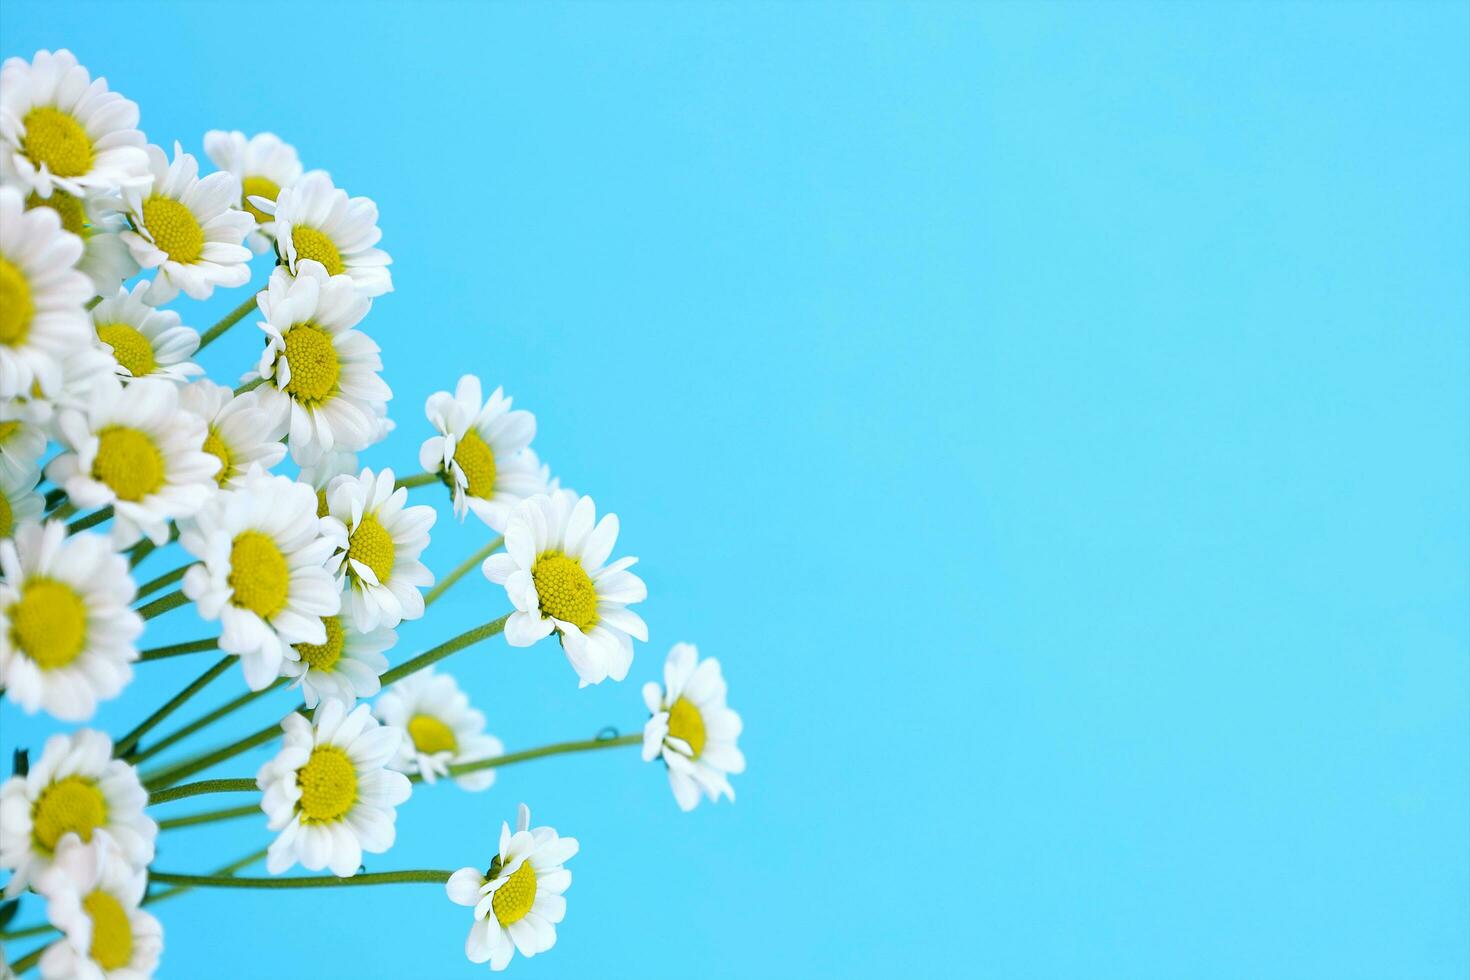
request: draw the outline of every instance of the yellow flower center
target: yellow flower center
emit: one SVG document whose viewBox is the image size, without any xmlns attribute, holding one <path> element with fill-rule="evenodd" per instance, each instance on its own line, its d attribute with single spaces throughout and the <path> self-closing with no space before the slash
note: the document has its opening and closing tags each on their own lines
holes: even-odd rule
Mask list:
<svg viewBox="0 0 1470 980">
<path fill-rule="evenodd" d="M 358 778 L 352 762 L 340 747 L 324 745 L 314 749 L 308 761 L 297 773 L 298 784 L 302 793 L 299 805 L 302 822 L 327 822 L 339 820 L 350 811 L 357 798 Z"/>
<path fill-rule="evenodd" d="M 122 426 L 110 426 L 99 431 L 99 446 L 92 468 L 92 476 L 109 487 L 120 500 L 136 502 L 155 492 L 165 484 L 164 457 L 149 435 L 139 430 Z"/>
<path fill-rule="evenodd" d="M 29 283 L 19 266 L 0 255 L 0 342 L 13 347 L 20 346 L 26 340 L 34 314 L 34 304 Z"/>
<path fill-rule="evenodd" d="M 317 515 L 319 519 L 328 516 L 330 512 L 328 507 L 326 489 L 319 489 L 316 491 L 317 499 Z"/>
<path fill-rule="evenodd" d="M 88 222 L 86 213 L 81 199 L 58 189 L 53 188 L 50 197 L 42 197 L 35 192 L 31 192 L 26 199 L 26 209 L 31 210 L 40 207 L 49 207 L 58 214 L 63 229 L 82 238 L 87 235 Z"/>
<path fill-rule="evenodd" d="M 273 220 L 272 216 L 264 213 L 250 202 L 250 198 L 255 197 L 264 198 L 272 201 L 276 201 L 280 188 L 276 183 L 267 178 L 259 176 L 249 176 L 242 180 L 242 208 L 253 215 L 258 223 L 264 223 Z"/>
<path fill-rule="evenodd" d="M 220 487 L 224 487 L 229 478 L 233 475 L 234 469 L 232 452 L 216 428 L 212 425 L 208 428 L 206 438 L 202 447 L 203 452 L 215 456 L 220 462 L 220 468 L 215 476 L 215 480 Z"/>
<path fill-rule="evenodd" d="M 20 428 L 21 423 L 18 421 L 11 420 L 9 421 L 0 421 L 0 445 L 2 445 L 10 439 Z"/>
<path fill-rule="evenodd" d="M 526 916 L 533 906 L 537 890 L 537 880 L 535 871 L 529 861 L 523 861 L 519 868 L 506 879 L 492 895 L 492 905 L 495 916 L 502 926 L 508 926 Z"/>
<path fill-rule="evenodd" d="M 704 721 L 698 708 L 691 702 L 681 696 L 674 703 L 670 709 L 668 728 L 669 735 L 682 740 L 690 746 L 694 758 L 699 758 L 706 743 L 706 731 Z"/>
<path fill-rule="evenodd" d="M 88 607 L 72 587 L 54 579 L 37 577 L 24 582 L 19 599 L 11 606 L 9 612 L 11 639 L 15 646 L 45 671 L 66 666 L 77 658 L 85 646 Z"/>
<path fill-rule="evenodd" d="M 99 339 L 111 348 L 114 357 L 120 365 L 128 369 L 134 378 L 140 378 L 153 373 L 157 365 L 153 349 L 147 337 L 131 325 L 120 323 L 98 324 L 96 329 Z"/>
<path fill-rule="evenodd" d="M 183 264 L 193 264 L 201 258 L 205 240 L 203 228 L 191 210 L 178 200 L 155 195 L 143 203 L 143 222 L 157 247 L 168 255 L 169 260 Z"/>
<path fill-rule="evenodd" d="M 441 720 L 429 715 L 419 714 L 412 717 L 406 726 L 417 751 L 430 755 L 443 751 L 454 751 L 458 745 L 453 730 Z"/>
<path fill-rule="evenodd" d="M 281 390 L 305 405 L 312 406 L 324 402 L 335 392 L 341 371 L 340 361 L 330 333 L 313 323 L 305 322 L 291 326 L 284 336 L 285 350 L 283 355 L 289 367 L 290 380 Z"/>
<path fill-rule="evenodd" d="M 581 566 L 579 559 L 572 558 L 559 551 L 547 551 L 538 558 L 532 568 L 532 578 L 537 591 L 542 615 L 573 624 L 585 633 L 598 623 L 597 598 L 591 578 Z"/>
<path fill-rule="evenodd" d="M 37 168 L 44 164 L 50 173 L 62 177 L 75 177 L 84 175 L 91 169 L 93 162 L 93 145 L 84 128 L 73 116 L 52 106 L 40 106 L 29 111 L 22 122 L 26 132 L 22 138 L 22 150 Z"/>
<path fill-rule="evenodd" d="M 83 842 L 90 842 L 94 830 L 105 825 L 107 820 L 107 803 L 95 781 L 85 777 L 73 775 L 54 782 L 43 790 L 32 810 L 33 844 L 45 853 L 52 853 L 61 837 L 68 832 L 76 833 Z"/>
<path fill-rule="evenodd" d="M 318 230 L 303 226 L 295 226 L 292 230 L 292 240 L 297 256 L 298 263 L 304 260 L 314 260 L 322 264 L 329 275 L 344 274 L 345 265 L 335 244 L 324 234 Z"/>
<path fill-rule="evenodd" d="M 343 651 L 345 642 L 345 632 L 338 617 L 323 617 L 322 622 L 326 632 L 325 642 L 321 644 L 297 643 L 294 647 L 303 661 L 313 668 L 329 671 L 339 660 Z"/>
<path fill-rule="evenodd" d="M 395 548 L 391 537 L 386 529 L 374 514 L 364 514 L 356 529 L 352 533 L 349 540 L 348 558 L 362 563 L 372 570 L 381 585 L 387 582 L 393 570 L 395 562 Z"/>
<path fill-rule="evenodd" d="M 493 451 L 474 428 L 468 430 L 458 442 L 453 458 L 465 473 L 468 483 L 466 491 L 470 496 L 485 499 L 492 498 L 497 471 Z"/>
<path fill-rule="evenodd" d="M 232 602 L 235 606 L 247 609 L 264 619 L 268 619 L 283 609 L 287 600 L 289 585 L 289 568 L 285 556 L 270 535 L 252 530 L 241 533 L 234 538 L 230 556 L 231 566 L 228 581 L 233 593 Z"/>
<path fill-rule="evenodd" d="M 133 933 L 127 913 L 120 901 L 110 894 L 96 889 L 83 900 L 83 907 L 92 921 L 92 936 L 89 957 L 105 970 L 111 971 L 125 966 L 131 961 L 133 948 Z"/>
<path fill-rule="evenodd" d="M 3 492 L 0 492 L 0 540 L 12 536 L 14 520 L 11 506 L 8 499 Z"/>
</svg>

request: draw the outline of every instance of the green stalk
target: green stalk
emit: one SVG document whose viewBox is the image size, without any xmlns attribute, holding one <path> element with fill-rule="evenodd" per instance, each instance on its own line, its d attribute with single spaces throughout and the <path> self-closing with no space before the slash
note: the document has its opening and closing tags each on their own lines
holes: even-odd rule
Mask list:
<svg viewBox="0 0 1470 980">
<path fill-rule="evenodd" d="M 257 308 L 256 293 L 252 295 L 201 335 L 199 345 L 196 351 L 201 351 L 231 327 L 245 317 L 253 309 Z"/>
<path fill-rule="evenodd" d="M 226 792 L 258 792 L 259 788 L 255 780 L 246 778 L 238 779 L 223 779 L 205 780 L 150 792 L 148 805 L 160 804 L 207 793 Z"/>
<path fill-rule="evenodd" d="M 139 662 L 145 662 L 198 652 L 203 652 L 218 648 L 218 637 L 213 637 L 149 649 L 140 652 Z"/>
<path fill-rule="evenodd" d="M 402 883 L 421 883 L 444 884 L 451 876 L 453 872 L 434 870 L 406 870 L 400 871 L 360 874 L 344 878 L 333 876 L 249 878 L 211 875 L 192 875 L 167 872 L 150 872 L 151 881 L 195 887 L 203 886 L 233 888 L 280 888 L 291 889 L 325 887 L 347 887 Z"/>
<path fill-rule="evenodd" d="M 107 520 L 113 516 L 113 506 L 106 506 L 74 521 L 66 527 L 68 535 L 90 528 Z"/>
<path fill-rule="evenodd" d="M 216 870 L 213 875 L 229 875 L 259 860 L 267 855 L 269 848 L 263 848 Z M 163 901 L 191 890 L 191 886 L 181 886 L 163 890 L 149 895 L 143 899 L 142 904 L 147 905 Z"/>
<path fill-rule="evenodd" d="M 253 815 L 262 815 L 260 804 L 250 804 L 242 806 L 202 812 L 158 821 L 159 831 L 176 828 L 199 825 Z"/>
<path fill-rule="evenodd" d="M 243 694 L 224 705 L 208 713 L 139 752 L 130 761 L 137 765 L 197 731 L 230 714 L 249 703 L 287 683 L 287 678 L 280 678 L 264 689 Z"/>
<path fill-rule="evenodd" d="M 395 483 L 395 488 L 412 488 L 424 486 L 438 481 L 440 477 L 438 473 L 425 472 L 398 479 Z"/>
<path fill-rule="evenodd" d="M 621 746 L 641 745 L 643 737 L 641 732 L 614 738 L 563 742 L 480 760 L 448 766 L 448 775 L 452 777 L 492 768 L 500 768 L 517 763 L 554 755 L 599 750 Z"/>
<path fill-rule="evenodd" d="M 230 667 L 235 658 L 231 655 L 227 655 L 212 666 L 122 738 L 115 746 L 114 755 L 118 757 L 125 756 L 137 743 L 142 736 L 155 727 L 223 672 Z"/>
<path fill-rule="evenodd" d="M 137 611 L 144 620 L 148 620 L 180 606 L 187 604 L 190 600 L 179 590 L 167 594 L 152 602 L 140 607 Z"/>
<path fill-rule="evenodd" d="M 494 539 L 463 562 L 437 583 L 425 595 L 424 601 L 426 609 L 451 586 L 468 573 L 480 565 L 488 556 L 501 547 L 504 541 L 503 536 Z"/>
<path fill-rule="evenodd" d="M 140 600 L 168 586 L 176 583 L 184 577 L 187 571 L 195 562 L 191 562 L 173 570 L 146 583 L 139 587 L 135 599 Z"/>
</svg>

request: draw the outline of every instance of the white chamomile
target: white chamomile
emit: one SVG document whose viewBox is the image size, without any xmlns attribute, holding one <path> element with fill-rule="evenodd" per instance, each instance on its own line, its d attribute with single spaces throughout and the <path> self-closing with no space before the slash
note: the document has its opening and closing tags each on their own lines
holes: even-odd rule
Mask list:
<svg viewBox="0 0 1470 980">
<path fill-rule="evenodd" d="M 108 296 L 115 292 L 124 281 L 137 273 L 140 268 L 120 234 L 130 227 L 121 211 L 122 199 L 115 194 L 101 194 L 79 197 L 55 188 L 49 197 L 42 197 L 33 191 L 28 194 L 25 201 L 27 209 L 43 207 L 54 210 L 58 214 L 63 228 L 83 240 L 83 253 L 76 267 L 91 280 L 96 296 Z"/>
<path fill-rule="evenodd" d="M 243 132 L 214 130 L 204 136 L 205 152 L 217 167 L 234 175 L 242 185 L 240 207 L 252 215 L 257 223 L 246 238 L 247 245 L 257 254 L 266 251 L 274 240 L 275 219 L 251 201 L 256 198 L 274 203 L 283 189 L 291 187 L 302 175 L 302 167 L 296 149 L 272 133 L 261 133 L 247 138 Z"/>
<path fill-rule="evenodd" d="M 179 314 L 170 310 L 156 309 L 143 300 L 149 284 L 139 282 L 130 291 L 123 287 L 94 307 L 91 314 L 98 339 L 115 361 L 117 375 L 126 382 L 147 377 L 153 377 L 180 383 L 203 372 L 202 368 L 190 360 L 198 348 L 200 339 L 196 330 L 182 325 Z"/>
<path fill-rule="evenodd" d="M 39 479 L 39 470 L 13 472 L 8 468 L 0 467 L 0 540 L 10 539 L 16 533 L 16 529 L 28 524 L 39 522 L 44 511 L 44 497 L 35 490 Z"/>
<path fill-rule="evenodd" d="M 38 964 L 43 980 L 147 980 L 155 974 L 163 945 L 163 929 L 156 918 L 141 909 L 147 885 L 147 870 L 131 866 L 106 831 L 98 829 L 87 843 L 74 833 L 65 835 L 57 846 L 55 861 L 35 882 L 36 891 L 47 903 L 47 920 L 61 932 L 63 938 L 47 947 Z"/>
<path fill-rule="evenodd" d="M 282 676 L 296 679 L 308 708 L 314 708 L 321 700 L 336 699 L 350 705 L 359 699 L 371 697 L 380 691 L 379 676 L 389 668 L 385 652 L 396 643 L 397 637 L 393 630 L 381 627 L 364 632 L 358 630 L 342 615 L 323 618 L 326 639 L 321 644 L 297 643 L 282 665 Z"/>
<path fill-rule="evenodd" d="M 337 552 L 330 564 L 346 587 L 343 607 L 356 629 L 369 630 L 379 627 L 396 628 L 402 621 L 422 618 L 425 606 L 420 589 L 434 585 L 434 577 L 418 558 L 429 542 L 429 532 L 437 516 L 432 506 L 407 506 L 408 489 L 395 487 L 394 472 L 387 468 L 378 473 L 366 468 L 356 477 L 338 477 L 327 490 L 328 517 L 324 519 L 324 533 L 334 541 Z"/>
<path fill-rule="evenodd" d="M 277 251 L 286 268 L 294 275 L 300 275 L 302 262 L 313 261 L 321 263 L 330 275 L 347 275 L 364 296 L 375 297 L 391 291 L 390 255 L 376 246 L 381 237 L 376 204 L 366 197 L 349 198 L 346 192 L 334 186 L 329 175 L 322 171 L 312 171 L 281 192 L 274 202 L 257 201 L 257 207 L 274 218 Z"/>
<path fill-rule="evenodd" d="M 503 754 L 504 748 L 499 739 L 484 733 L 486 721 L 482 713 L 470 707 L 468 699 L 451 675 L 437 673 L 431 667 L 395 682 L 376 702 L 374 712 L 382 723 L 404 732 L 401 748 L 391 767 L 409 774 L 421 774 L 425 782 L 431 784 L 448 773 L 448 766 L 496 757 Z M 484 769 L 453 777 L 456 784 L 465 790 L 482 791 L 494 783 L 494 769 Z"/>
<path fill-rule="evenodd" d="M 74 267 L 82 254 L 82 240 L 62 229 L 57 212 L 49 208 L 26 210 L 19 191 L 13 187 L 0 187 L 0 400 L 31 394 L 35 385 L 48 392 L 61 384 L 61 361 L 67 351 L 90 344 L 90 324 L 84 305 L 92 295 L 92 283 Z"/>
<path fill-rule="evenodd" d="M 665 687 L 651 681 L 643 687 L 644 700 L 652 716 L 644 729 L 643 757 L 646 762 L 662 757 L 667 767 L 671 789 L 680 808 L 689 812 L 698 804 L 701 794 L 716 802 L 722 795 L 734 801 L 734 792 L 726 775 L 745 771 L 745 758 L 735 744 L 743 726 L 739 715 L 726 706 L 726 687 L 718 661 L 712 658 L 700 662 L 694 645 L 680 642 L 671 649 L 665 665 Z"/>
<path fill-rule="evenodd" d="M 0 476 L 14 484 L 23 482 L 39 469 L 39 463 L 46 450 L 47 437 L 43 428 L 34 422 L 24 403 L 9 399 L 0 399 Z"/>
<path fill-rule="evenodd" d="M 220 460 L 220 468 L 214 476 L 219 487 L 238 488 L 253 467 L 269 471 L 285 457 L 286 449 L 281 440 L 285 430 L 260 403 L 254 391 L 237 395 L 229 388 L 201 378 L 181 388 L 179 396 L 181 408 L 205 420 L 207 428 L 202 450 Z"/>
</svg>

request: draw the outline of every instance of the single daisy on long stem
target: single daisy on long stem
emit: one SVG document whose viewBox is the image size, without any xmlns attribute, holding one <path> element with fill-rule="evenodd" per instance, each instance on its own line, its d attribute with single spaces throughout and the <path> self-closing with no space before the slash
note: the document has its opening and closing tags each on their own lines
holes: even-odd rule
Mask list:
<svg viewBox="0 0 1470 980">
<path fill-rule="evenodd" d="M 745 770 L 745 758 L 735 743 L 742 729 L 741 717 L 726 706 L 726 686 L 718 660 L 710 658 L 700 662 L 694 645 L 680 642 L 671 649 L 665 665 L 665 686 L 650 681 L 643 687 L 643 697 L 652 716 L 644 728 L 643 757 L 646 762 L 661 757 L 667 766 L 671 789 L 681 810 L 693 810 L 702 794 L 715 802 L 723 795 L 733 801 L 735 793 L 728 780 L 728 774 L 739 774 Z"/>
<path fill-rule="evenodd" d="M 357 477 L 338 477 L 327 491 L 328 518 L 324 518 L 324 531 L 335 543 L 337 552 L 328 566 L 336 570 L 346 589 L 344 607 L 356 628 L 366 631 L 382 626 L 395 629 L 401 621 L 421 618 L 425 607 L 420 588 L 432 586 L 435 578 L 418 558 L 429 541 L 429 532 L 438 517 L 431 506 L 407 506 L 408 490 L 395 487 L 391 468 L 375 473 L 366 467 Z"/>
<path fill-rule="evenodd" d="M 392 685 L 376 702 L 373 712 L 383 724 L 400 730 L 404 736 L 397 756 L 389 765 L 409 775 L 420 774 L 430 784 L 449 773 L 449 767 L 457 763 L 487 759 L 501 755 L 505 749 L 500 740 L 484 732 L 486 721 L 482 713 L 470 707 L 468 696 L 461 690 L 452 676 L 427 669 Z M 458 786 L 469 791 L 484 790 L 494 783 L 494 769 L 485 769 L 454 778 Z"/>
</svg>

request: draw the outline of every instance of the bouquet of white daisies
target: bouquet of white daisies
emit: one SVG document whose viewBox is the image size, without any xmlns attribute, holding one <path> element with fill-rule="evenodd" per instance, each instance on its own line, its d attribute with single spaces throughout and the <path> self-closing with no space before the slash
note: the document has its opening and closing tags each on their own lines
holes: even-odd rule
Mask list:
<svg viewBox="0 0 1470 980">
<path fill-rule="evenodd" d="M 681 643 L 669 651 L 662 682 L 644 685 L 645 730 L 507 752 L 441 661 L 501 635 L 510 646 L 559 645 L 581 686 L 625 679 L 646 624 L 632 608 L 647 595 L 631 557 L 615 557 L 619 520 L 556 481 L 532 449 L 536 419 L 470 375 L 431 397 L 415 473 L 358 468 L 356 456 L 393 431 L 379 347 L 365 329 L 374 301 L 394 289 L 373 201 L 348 195 L 323 171 L 305 172 L 294 148 L 273 135 L 215 131 L 203 137 L 211 174 L 176 141 L 170 152 L 144 139 L 138 109 L 64 50 L 4 61 L 0 81 L 0 712 L 44 713 L 80 727 L 152 660 L 195 656 L 209 667 L 163 705 L 138 705 L 139 723 L 116 737 L 84 726 L 14 753 L 13 773 L 0 784 L 1 973 L 132 980 L 156 972 L 165 930 L 149 906 L 190 889 L 441 883 L 450 901 L 470 908 L 466 956 L 498 970 L 553 946 L 578 841 L 532 822 L 524 804 L 496 841 L 467 841 L 464 869 L 362 872 L 363 857 L 393 848 L 396 812 L 426 783 L 472 792 L 490 787 L 499 767 L 551 755 L 641 745 L 644 760 L 662 760 L 679 807 L 733 795 L 727 776 L 745 768 L 719 664 Z M 477 568 L 507 595 L 505 614 L 415 655 L 393 658 L 397 630 Z M 268 848 L 211 869 L 158 868 L 159 836 L 176 827 L 253 818 L 275 835 Z M 488 541 L 458 568 L 435 571 L 421 560 L 437 515 L 409 492 L 449 496 L 455 516 Z M 189 740 L 282 686 L 299 691 L 300 702 L 274 724 L 190 754 Z M 195 355 L 236 324 L 261 331 L 262 353 L 230 385 L 206 379 Z M 195 641 L 148 645 L 146 624 L 188 604 L 215 629 Z M 247 286 L 234 311 L 200 334 L 171 303 Z M 190 718 L 188 702 L 210 684 L 239 686 L 238 697 Z M 175 800 L 230 793 L 230 806 L 159 817 Z M 266 744 L 277 751 L 256 773 L 230 772 L 231 759 Z M 272 250 L 276 260 L 267 282 L 251 284 L 250 257 Z"/>
</svg>

